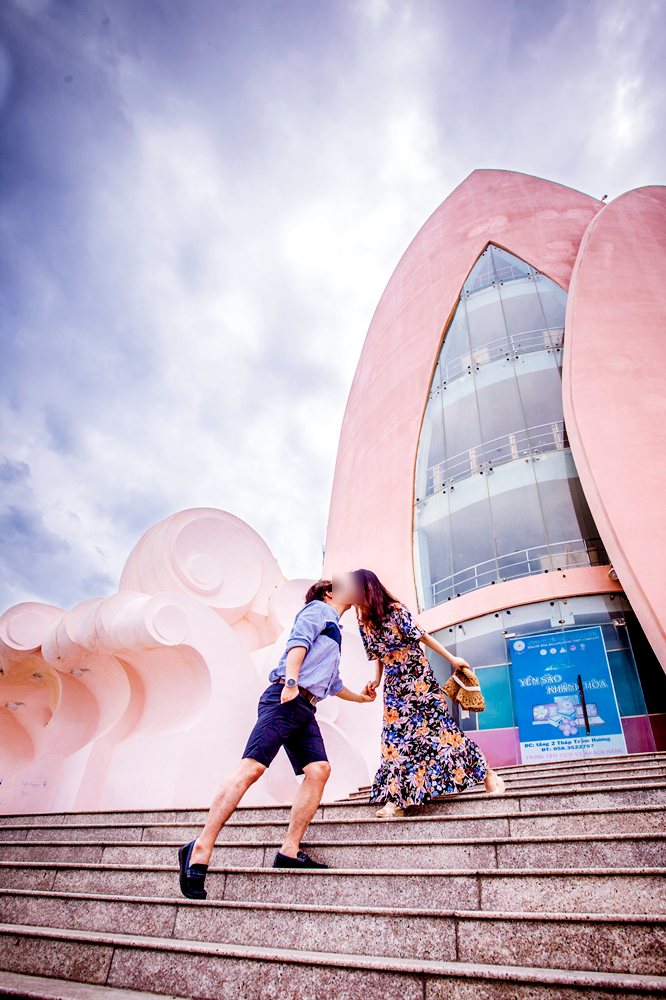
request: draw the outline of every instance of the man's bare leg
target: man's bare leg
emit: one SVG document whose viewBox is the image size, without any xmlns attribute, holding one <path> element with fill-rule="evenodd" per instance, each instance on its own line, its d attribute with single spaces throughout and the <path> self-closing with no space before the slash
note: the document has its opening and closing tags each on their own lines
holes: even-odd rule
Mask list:
<svg viewBox="0 0 666 1000">
<path fill-rule="evenodd" d="M 331 770 L 329 761 L 317 761 L 304 766 L 304 778 L 295 797 L 292 805 L 288 830 L 284 841 L 279 852 L 287 857 L 296 858 L 299 852 L 301 840 L 320 803 L 325 785 Z"/>
<path fill-rule="evenodd" d="M 208 864 L 217 838 L 222 827 L 232 815 L 241 799 L 250 786 L 256 782 L 266 769 L 264 765 L 251 758 L 244 758 L 234 773 L 221 785 L 214 799 L 203 831 L 196 840 L 188 864 Z"/>
</svg>

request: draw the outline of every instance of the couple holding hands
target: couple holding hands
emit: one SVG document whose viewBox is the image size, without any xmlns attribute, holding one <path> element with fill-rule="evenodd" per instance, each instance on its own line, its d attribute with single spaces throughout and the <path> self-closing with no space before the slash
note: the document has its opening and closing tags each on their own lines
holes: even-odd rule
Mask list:
<svg viewBox="0 0 666 1000">
<path fill-rule="evenodd" d="M 384 712 L 381 742 L 381 764 L 372 786 L 371 801 L 382 804 L 376 815 L 381 818 L 401 817 L 408 806 L 422 804 L 437 796 L 459 792 L 484 780 L 488 794 L 503 794 L 503 779 L 489 768 L 481 750 L 458 728 L 447 711 L 446 700 L 420 645 L 425 644 L 456 666 L 469 666 L 462 658 L 455 657 L 415 623 L 406 607 L 393 597 L 370 570 L 357 570 L 330 581 L 320 580 L 307 591 L 304 607 L 296 616 L 286 648 L 259 701 L 258 717 L 237 770 L 218 789 L 201 836 L 179 849 L 180 889 L 187 898 L 206 899 L 205 877 L 216 838 L 249 787 L 259 779 L 283 745 L 296 774 L 305 776 L 293 801 L 287 834 L 272 866 L 280 868 L 327 868 L 300 850 L 300 842 L 321 801 L 330 768 L 315 712 L 316 703 L 332 695 L 357 703 L 373 702 L 384 674 Z M 375 676 L 359 694 L 346 689 L 339 675 L 341 640 L 340 615 L 355 605 L 362 640 L 369 660 L 375 663 Z"/>
</svg>

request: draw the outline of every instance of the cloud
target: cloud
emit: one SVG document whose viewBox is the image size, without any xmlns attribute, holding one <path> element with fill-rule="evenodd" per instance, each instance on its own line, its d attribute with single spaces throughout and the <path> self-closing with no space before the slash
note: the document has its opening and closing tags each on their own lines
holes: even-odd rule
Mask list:
<svg viewBox="0 0 666 1000">
<path fill-rule="evenodd" d="M 63 538 L 47 527 L 42 513 L 36 505 L 32 487 L 30 467 L 25 463 L 5 459 L 0 462 L 0 482 L 4 501 L 0 507 L 0 535 L 2 542 L 0 553 L 0 601 L 3 607 L 24 599 L 30 600 L 36 592 L 45 602 L 70 606 L 89 596 L 91 592 L 105 595 L 113 592 L 113 580 L 91 567 L 83 552 L 77 551 Z"/>
<path fill-rule="evenodd" d="M 338 435 L 348 390 L 371 314 L 397 260 L 424 220 L 474 167 L 502 167 L 540 174 L 600 196 L 663 180 L 664 4 L 533 2 L 365 0 L 313 4 L 304 0 L 251 0 L 208 5 L 158 0 L 79 3 L 62 0 L 24 0 L 3 5 L 1 80 L 5 82 L 0 158 L 3 344 L 2 451 L 26 477 L 9 485 L 3 523 L 8 534 L 5 579 L 6 603 L 32 596 L 67 603 L 114 589 L 128 551 L 150 524 L 180 508 L 205 505 L 222 507 L 245 519 L 266 539 L 287 576 L 314 576 L 319 570 Z"/>
</svg>

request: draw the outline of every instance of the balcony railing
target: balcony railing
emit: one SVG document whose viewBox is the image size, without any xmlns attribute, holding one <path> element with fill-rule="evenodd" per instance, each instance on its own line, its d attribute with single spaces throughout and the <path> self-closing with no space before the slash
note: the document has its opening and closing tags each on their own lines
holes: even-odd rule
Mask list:
<svg viewBox="0 0 666 1000">
<path fill-rule="evenodd" d="M 436 463 L 427 470 L 425 497 L 431 496 L 444 488 L 476 474 L 483 472 L 489 473 L 495 467 L 521 458 L 568 449 L 569 443 L 563 421 L 552 421 L 547 423 L 509 433 L 460 452 L 445 461 Z"/>
<path fill-rule="evenodd" d="M 597 538 L 592 540 L 575 539 L 517 550 L 509 554 L 496 557 L 468 567 L 442 579 L 432 582 L 430 590 L 433 605 L 437 605 L 451 598 L 498 582 L 570 567 L 608 564 L 608 559 L 601 540 Z"/>
<path fill-rule="evenodd" d="M 449 361 L 440 367 L 441 386 L 445 387 L 449 382 L 486 364 L 503 359 L 508 360 L 524 354 L 543 351 L 554 352 L 562 351 L 564 336 L 564 329 L 540 329 L 502 337 L 488 343 Z"/>
</svg>

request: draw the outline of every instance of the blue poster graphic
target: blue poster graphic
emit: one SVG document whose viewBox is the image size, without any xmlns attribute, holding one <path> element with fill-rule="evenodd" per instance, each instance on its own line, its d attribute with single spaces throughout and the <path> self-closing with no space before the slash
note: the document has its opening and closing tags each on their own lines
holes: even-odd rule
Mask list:
<svg viewBox="0 0 666 1000">
<path fill-rule="evenodd" d="M 600 757 L 627 753 L 615 692 L 601 627 L 595 626 L 558 633 L 538 634 L 510 640 L 511 661 L 522 763 L 563 760 L 588 756 Z M 582 683 L 590 733 L 586 732 L 584 713 L 578 681 L 579 675 Z"/>
</svg>

